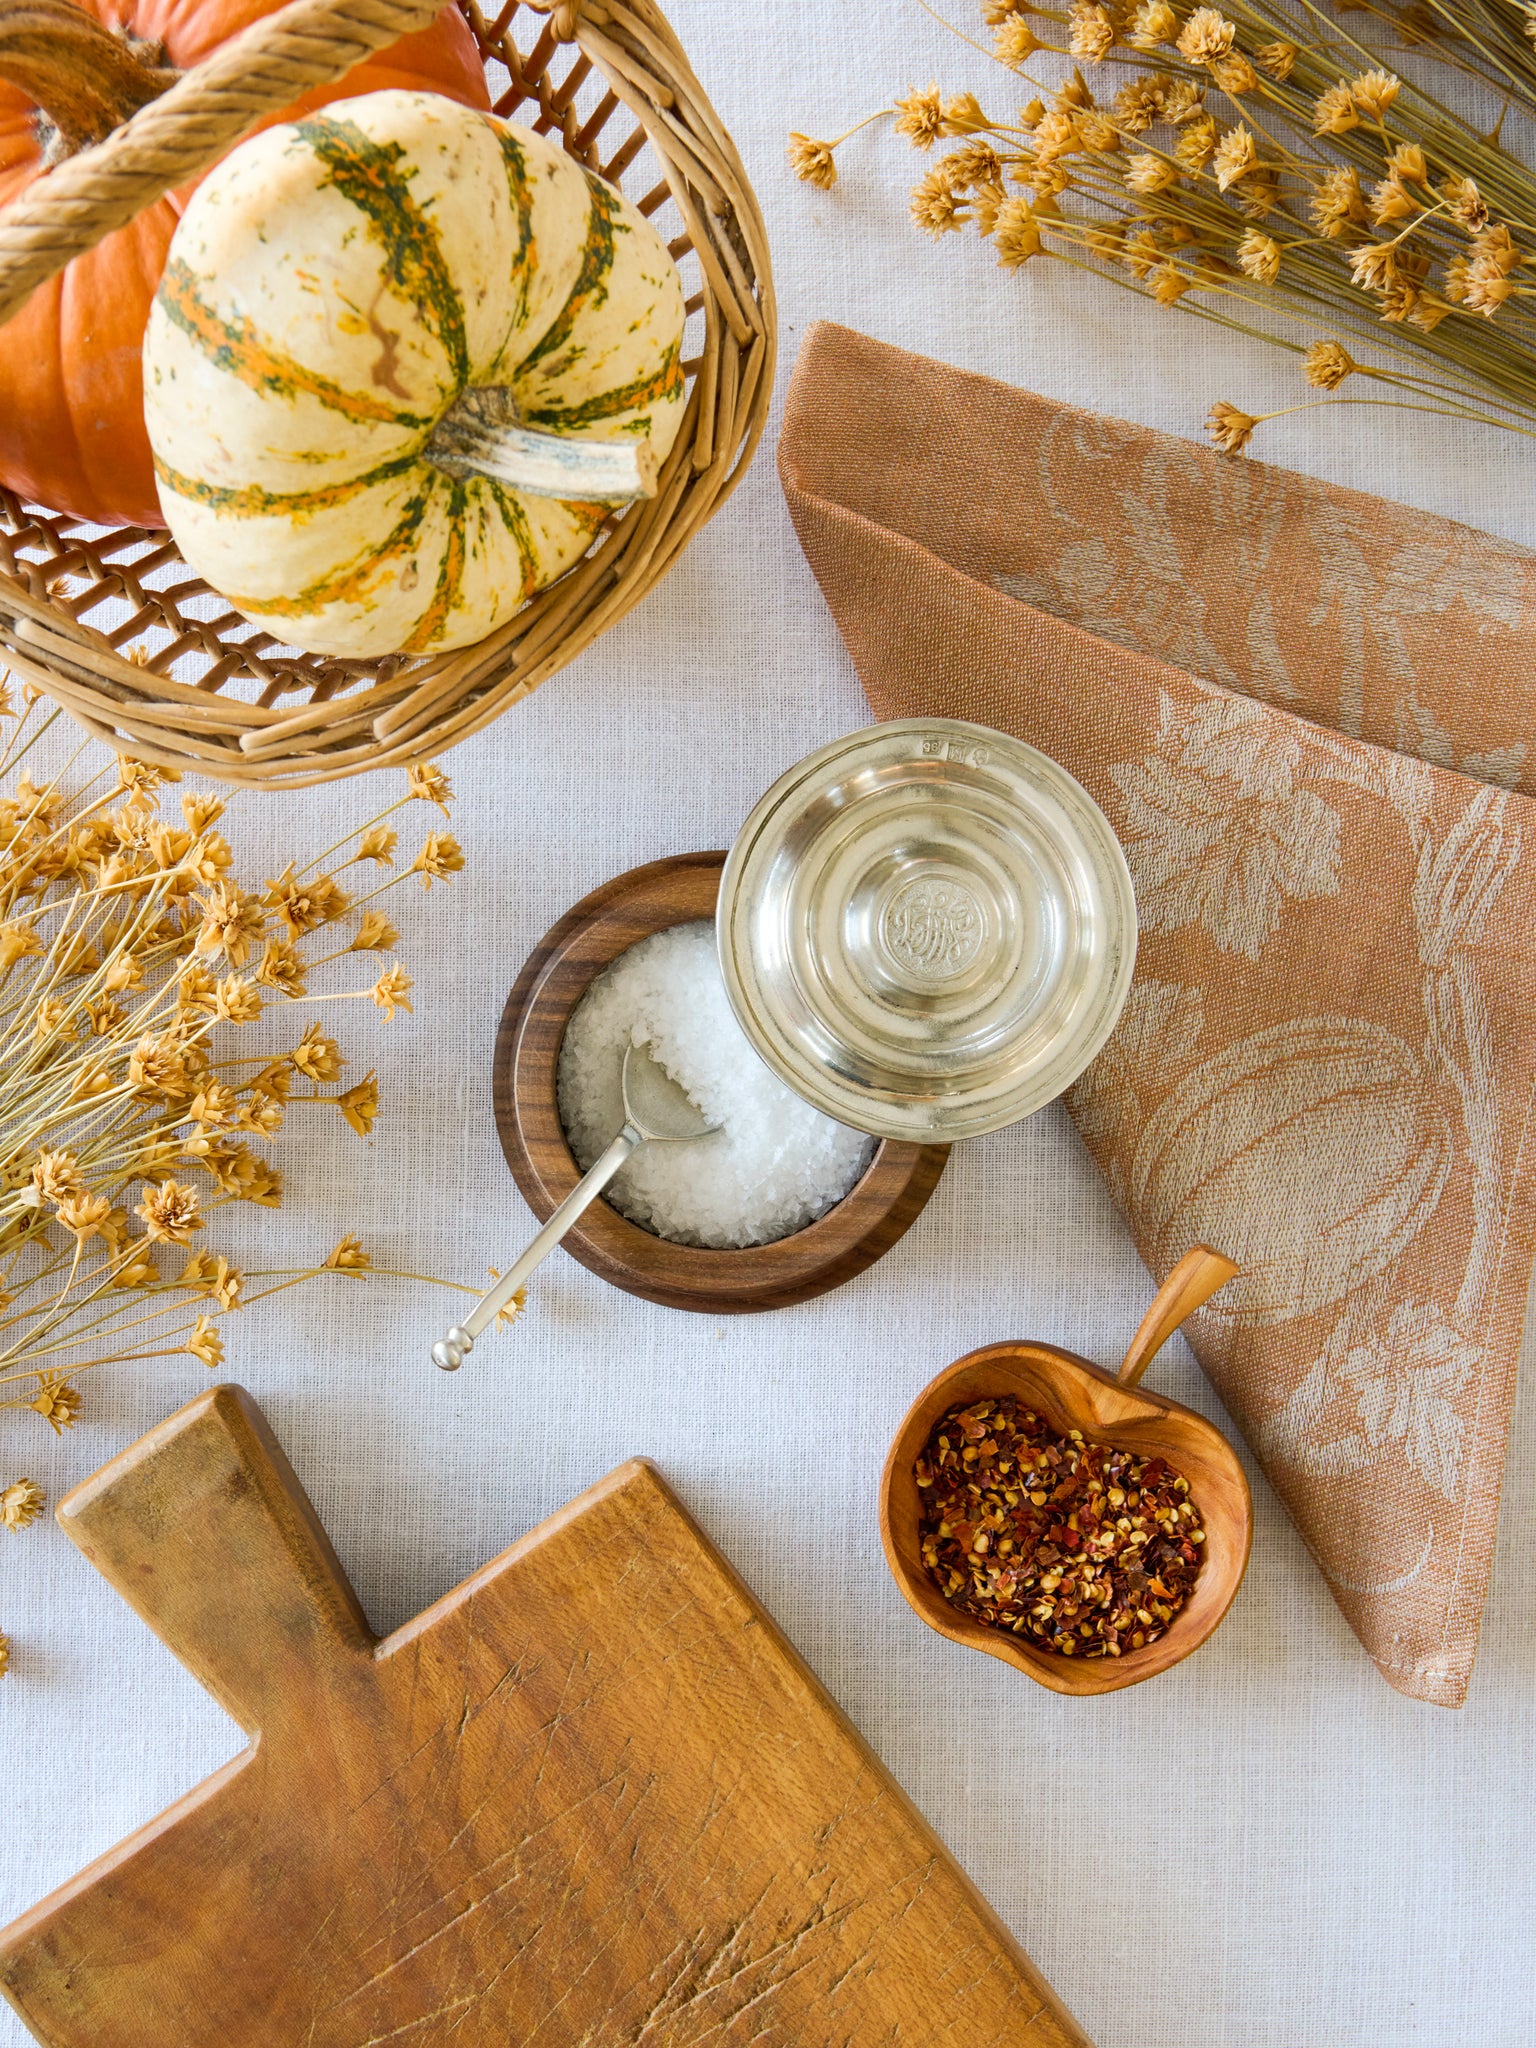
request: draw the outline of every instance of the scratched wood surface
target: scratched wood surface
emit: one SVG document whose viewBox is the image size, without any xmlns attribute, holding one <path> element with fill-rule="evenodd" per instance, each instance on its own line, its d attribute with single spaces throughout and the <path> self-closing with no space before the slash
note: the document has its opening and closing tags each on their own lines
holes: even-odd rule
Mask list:
<svg viewBox="0 0 1536 2048">
<path fill-rule="evenodd" d="M 40 2040 L 70 2048 L 422 2048 L 609 2048 L 830 2048 L 862 2043 L 965 2048 L 1091 2048 L 919 1815 L 649 1465 L 625 1464 L 402 1629 L 376 1640 L 302 1490 L 249 1395 L 220 1386 L 183 1408 L 68 1497 L 58 1512 L 75 1542 L 254 1739 L 249 1750 L 0 1934 L 0 1984 Z"/>
</svg>

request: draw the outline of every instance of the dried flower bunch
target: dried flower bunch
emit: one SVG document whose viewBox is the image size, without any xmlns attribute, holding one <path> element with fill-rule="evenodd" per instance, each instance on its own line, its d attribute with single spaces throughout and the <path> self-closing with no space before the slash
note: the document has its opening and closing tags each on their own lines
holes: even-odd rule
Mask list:
<svg viewBox="0 0 1536 2048">
<path fill-rule="evenodd" d="M 1039 256 L 1108 276 L 1138 293 L 1284 347 L 1299 356 L 1307 383 L 1327 395 L 1282 410 L 1342 402 L 1386 403 L 1535 433 L 1536 174 L 1516 157 L 1503 131 L 1536 112 L 1536 0 L 1376 0 L 1327 12 L 1310 0 L 1180 8 L 1160 0 L 1079 0 L 1063 12 L 1012 0 L 981 0 L 995 61 L 1032 95 L 1011 117 L 987 112 L 974 94 L 913 90 L 882 111 L 919 151 L 953 139 L 912 193 L 914 222 L 934 235 L 971 227 L 992 240 L 1000 265 L 1015 270 Z M 1489 97 L 1486 131 L 1389 64 L 1411 53 L 1407 71 L 1455 75 L 1457 99 Z M 837 146 L 793 135 L 788 154 L 798 176 L 825 188 L 835 183 Z M 1206 423 L 1218 447 L 1239 453 L 1265 418 L 1218 401 Z M 1351 378 L 1383 387 L 1389 397 L 1333 396 Z M 1030 68 L 1067 58 L 1049 83 Z"/>
<path fill-rule="evenodd" d="M 1187 1480 L 1158 1458 L 1087 1440 L 1076 1429 L 1061 1435 L 1014 1397 L 1005 1396 L 950 1410 L 935 1426 L 913 1469 L 921 1500 L 922 1557 L 930 1576 L 948 1602 L 987 1624 L 1004 1628 L 1058 1654 L 1114 1658 L 1158 1640 L 1184 1605 L 1201 1567 L 1205 1538 Z"/>
<path fill-rule="evenodd" d="M 413 879 L 426 889 L 462 869 L 464 857 L 450 832 L 431 830 L 410 863 L 396 866 L 395 812 L 419 799 L 448 810 L 451 785 L 431 763 L 409 769 L 405 793 L 333 846 L 252 889 L 236 880 L 217 795 L 182 793 L 177 816 L 162 809 L 162 786 L 178 776 L 116 755 L 87 780 L 83 748 L 59 778 L 39 784 L 24 764 L 58 713 L 41 715 L 33 698 L 19 715 L 0 681 L 0 717 L 11 726 L 0 762 L 0 1020 L 0 1408 L 28 1411 L 57 1433 L 74 1425 L 82 1405 L 79 1376 L 108 1363 L 187 1354 L 211 1369 L 222 1360 L 221 1320 L 232 1311 L 325 1272 L 362 1276 L 372 1261 L 352 1234 L 311 1267 L 243 1270 L 213 1246 L 215 1212 L 232 1202 L 277 1207 L 283 1179 L 261 1150 L 297 1105 L 324 1104 L 362 1136 L 372 1128 L 380 1097 L 374 1073 L 340 1087 L 345 1056 L 319 1020 L 288 1028 L 264 1048 L 246 1051 L 240 1034 L 271 1040 L 274 1012 L 370 997 L 387 1019 L 410 1006 L 411 977 L 388 954 L 399 938 L 381 899 Z M 43 1491 L 29 1476 L 0 1482 L 0 1526 L 25 1530 L 43 1510 Z M 310 979 L 367 961 L 372 986 L 311 990 Z"/>
</svg>

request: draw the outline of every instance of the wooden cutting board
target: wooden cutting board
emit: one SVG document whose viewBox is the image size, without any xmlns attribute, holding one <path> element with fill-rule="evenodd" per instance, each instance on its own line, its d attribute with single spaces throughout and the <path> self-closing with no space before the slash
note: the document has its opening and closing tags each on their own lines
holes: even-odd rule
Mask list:
<svg viewBox="0 0 1536 2048">
<path fill-rule="evenodd" d="M 831 2048 L 851 2044 L 956 2044 L 956 2048 L 1091 2048 L 1083 2035 L 899 1789 L 650 1465 L 626 1463 L 394 1635 L 374 1638 L 314 1512 L 250 1396 L 230 1385 L 200 1395 L 66 1498 L 58 1514 L 75 1542 L 254 1739 L 234 1761 L 0 1934 L 0 1984 L 39 2039 L 62 2048 L 512 2048 Z"/>
</svg>

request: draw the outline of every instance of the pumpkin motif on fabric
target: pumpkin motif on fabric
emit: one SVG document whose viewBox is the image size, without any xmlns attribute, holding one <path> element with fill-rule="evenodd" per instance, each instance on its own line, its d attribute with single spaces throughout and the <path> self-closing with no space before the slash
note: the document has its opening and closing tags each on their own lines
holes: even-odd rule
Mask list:
<svg viewBox="0 0 1536 2048">
<path fill-rule="evenodd" d="M 482 639 L 585 553 L 614 503 L 648 493 L 682 422 L 684 304 L 679 274 L 656 230 L 610 186 L 535 133 L 429 95 L 389 91 L 340 104 L 245 143 L 199 188 L 178 231 L 145 339 L 146 412 L 164 514 L 187 561 L 245 615 L 303 649 L 357 657 L 443 651 Z"/>
<path fill-rule="evenodd" d="M 0 358 L 0 481 L 23 498 L 101 524 L 162 525 L 143 414 L 141 355 L 146 319 L 188 195 L 185 188 L 161 198 L 45 283 L 5 326 Z M 278 11 L 285 0 L 30 0 L 0 9 L 0 208 L 21 200 L 52 165 L 92 145 L 251 25 Z M 429 91 L 482 108 L 490 103 L 476 44 L 462 12 L 449 5 L 430 28 L 367 56 L 342 79 L 297 99 L 290 116 L 383 87 Z"/>
</svg>

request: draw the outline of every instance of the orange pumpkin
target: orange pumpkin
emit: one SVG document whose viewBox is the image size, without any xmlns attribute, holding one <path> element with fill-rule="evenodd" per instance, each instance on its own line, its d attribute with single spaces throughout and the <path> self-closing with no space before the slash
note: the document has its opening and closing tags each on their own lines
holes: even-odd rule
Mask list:
<svg viewBox="0 0 1536 2048">
<path fill-rule="evenodd" d="M 50 508 L 104 524 L 163 526 L 143 416 L 141 356 L 145 326 L 170 243 L 192 185 L 159 201 L 46 283 L 0 332 L 0 483 Z M 172 81 L 259 18 L 279 11 L 282 0 L 74 0 L 25 0 L 0 10 L 0 208 L 13 202 L 58 158 L 99 139 Z M 374 54 L 329 87 L 313 91 L 260 124 L 263 128 L 331 101 L 393 87 L 434 92 L 483 110 L 490 104 L 475 38 L 457 6 L 447 6 L 433 27 Z"/>
</svg>

